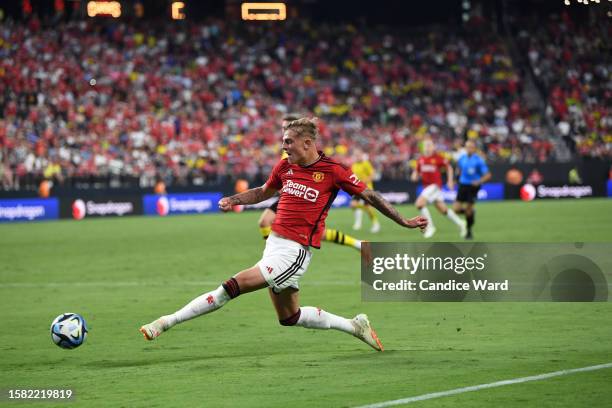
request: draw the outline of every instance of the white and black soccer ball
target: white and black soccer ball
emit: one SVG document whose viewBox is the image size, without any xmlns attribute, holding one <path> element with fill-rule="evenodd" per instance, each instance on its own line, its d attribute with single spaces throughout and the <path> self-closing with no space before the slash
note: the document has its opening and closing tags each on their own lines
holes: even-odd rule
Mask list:
<svg viewBox="0 0 612 408">
<path fill-rule="evenodd" d="M 83 317 L 75 313 L 64 313 L 55 318 L 50 327 L 52 341 L 58 346 L 65 349 L 73 349 L 83 344 L 86 340 L 88 331 L 86 323 Z"/>
</svg>

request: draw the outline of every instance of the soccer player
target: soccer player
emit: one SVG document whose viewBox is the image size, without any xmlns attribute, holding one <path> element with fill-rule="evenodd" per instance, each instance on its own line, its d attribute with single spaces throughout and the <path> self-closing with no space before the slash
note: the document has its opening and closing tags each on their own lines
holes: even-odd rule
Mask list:
<svg viewBox="0 0 612 408">
<path fill-rule="evenodd" d="M 351 247 L 361 251 L 362 240 L 360 240 L 339 230 L 330 228 L 326 228 L 322 238 L 326 241 L 341 245 Z M 267 239 L 272 231 L 272 226 L 275 219 L 279 201 L 278 199 L 263 211 L 258 221 L 259 228 L 263 238 Z"/>
<path fill-rule="evenodd" d="M 431 215 L 426 205 L 434 202 L 434 205 L 440 213 L 447 216 L 452 222 L 456 224 L 460 231 L 460 235 L 463 239 L 467 234 L 466 222 L 460 219 L 452 209 L 448 209 L 444 201 L 441 190 L 442 184 L 442 180 L 441 169 L 446 169 L 447 185 L 448 189 L 453 191 L 454 185 L 453 169 L 448 160 L 436 152 L 434 142 L 430 139 L 425 139 L 423 143 L 423 154 L 417 160 L 416 168 L 411 175 L 411 180 L 417 183 L 419 176 L 422 180 L 423 188 L 415 203 L 417 208 L 428 221 L 428 225 L 424 233 L 424 238 L 430 238 L 435 234 L 436 229 L 433 223 Z"/>
<path fill-rule="evenodd" d="M 335 315 L 316 307 L 300 306 L 299 300 L 298 281 L 308 268 L 312 255 L 310 247 L 319 248 L 325 221 L 332 202 L 339 189 L 360 197 L 403 227 L 425 229 L 428 221 L 422 216 L 406 219 L 378 193 L 367 188 L 349 169 L 330 159 L 316 149 L 317 129 L 315 120 L 305 118 L 290 122 L 284 133 L 282 146 L 288 157 L 279 161 L 264 185 L 220 200 L 219 207 L 222 211 L 230 211 L 234 205 L 254 204 L 269 198 L 280 190 L 280 198 L 277 214 L 261 260 L 255 265 L 236 274 L 215 289 L 196 298 L 175 313 L 163 316 L 139 329 L 147 340 L 152 340 L 175 325 L 216 310 L 238 296 L 267 287 L 281 326 L 298 326 L 315 329 L 334 329 L 353 335 L 378 351 L 382 351 L 383 347 L 365 314 L 360 314 L 351 319 Z"/>
<path fill-rule="evenodd" d="M 360 250 L 362 241 L 340 231 L 335 229 L 326 228 L 323 237 L 325 241 L 347 246 Z M 277 199 L 276 201 L 263 211 L 258 221 L 259 230 L 263 238 L 267 239 L 272 230 L 272 225 L 275 219 L 279 200 Z M 301 118 L 295 114 L 290 114 L 283 117 L 281 125 L 283 130 L 284 131 L 290 122 Z M 283 153 L 283 158 L 285 158 L 285 153 Z"/>
<path fill-rule="evenodd" d="M 476 144 L 472 141 L 468 140 L 465 145 L 466 153 L 459 157 L 457 164 L 459 172 L 459 186 L 456 200 L 453 205 L 453 209 L 457 214 L 464 213 L 467 221 L 467 230 L 466 239 L 473 239 L 472 230 L 475 220 L 475 214 L 474 205 L 481 185 L 491 178 L 491 174 L 483 158 L 477 154 Z"/>
<path fill-rule="evenodd" d="M 359 149 L 358 148 L 355 155 L 356 160 L 353 164 L 351 168 L 353 172 L 369 189 L 373 190 L 373 180 L 375 173 L 374 168 L 369 160 L 368 154 Z M 362 222 L 363 210 L 367 213 L 372 223 L 370 233 L 378 233 L 380 230 L 380 224 L 378 221 L 377 215 L 373 208 L 366 202 L 358 197 L 353 197 L 351 201 L 351 208 L 353 208 L 355 220 L 353 227 L 354 230 L 360 230 L 362 226 Z"/>
</svg>

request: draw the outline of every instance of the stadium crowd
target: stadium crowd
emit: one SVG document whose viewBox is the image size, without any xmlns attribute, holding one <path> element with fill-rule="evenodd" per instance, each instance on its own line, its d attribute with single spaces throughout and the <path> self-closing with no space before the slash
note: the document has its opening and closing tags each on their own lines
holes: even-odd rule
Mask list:
<svg viewBox="0 0 612 408">
<path fill-rule="evenodd" d="M 236 26 L 220 21 L 181 25 L 96 24 L 86 21 L 70 22 L 50 27 L 33 18 L 26 24 L 6 21 L 0 30 L 0 178 L 4 189 L 18 188 L 45 178 L 60 182 L 97 177 L 133 177 L 143 186 L 152 186 L 157 178 L 172 184 L 219 182 L 228 177 L 253 179 L 268 174 L 280 155 L 280 119 L 285 112 L 311 112 L 320 118 L 321 145 L 326 152 L 348 162 L 355 146 L 366 150 L 383 178 L 407 178 L 410 160 L 418 153 L 418 144 L 426 134 L 432 136 L 440 150 L 454 151 L 466 136 L 477 141 L 490 162 L 545 162 L 554 156 L 549 132 L 537 112 L 529 111 L 522 96 L 522 79 L 503 41 L 483 24 L 456 34 L 434 29 L 418 32 L 346 25 L 311 25 L 307 21 Z M 532 66 L 553 64 L 557 69 L 541 79 L 550 89 L 551 102 L 561 129 L 568 120 L 570 128 L 577 129 L 577 116 L 597 135 L 597 154 L 611 154 L 602 134 L 609 131 L 609 86 L 600 78 L 606 68 L 593 63 L 589 92 L 573 95 L 588 77 L 580 70 L 565 80 L 561 80 L 573 67 L 561 65 L 547 46 L 545 34 L 529 43 Z M 576 116 L 570 105 L 556 102 L 570 96 L 590 105 L 594 97 L 599 110 Z M 577 139 L 580 154 L 593 154 L 593 148 L 584 149 L 582 139 Z"/>
<path fill-rule="evenodd" d="M 609 55 L 610 47 L 608 40 L 612 35 L 612 27 L 608 24 L 578 24 L 565 12 L 560 15 L 551 15 L 544 24 L 539 20 L 524 18 L 520 22 L 522 29 L 518 34 L 519 44 L 522 50 L 528 57 L 529 63 L 536 78 L 544 89 L 548 99 L 548 113 L 554 120 L 560 134 L 566 141 L 573 151 L 582 156 L 609 158 L 612 154 L 612 72 Z"/>
</svg>

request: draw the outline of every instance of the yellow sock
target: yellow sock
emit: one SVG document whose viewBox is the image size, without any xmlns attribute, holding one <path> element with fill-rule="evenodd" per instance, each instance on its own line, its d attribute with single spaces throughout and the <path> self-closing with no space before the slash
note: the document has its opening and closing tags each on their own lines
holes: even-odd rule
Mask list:
<svg viewBox="0 0 612 408">
<path fill-rule="evenodd" d="M 357 249 L 361 249 L 361 241 L 355 238 L 340 231 L 333 229 L 328 228 L 325 232 L 325 240 L 327 241 L 336 243 L 342 245 L 353 247 Z"/>
<path fill-rule="evenodd" d="M 271 227 L 269 226 L 265 227 L 260 227 L 260 232 L 262 236 L 263 239 L 267 239 L 271 232 Z"/>
</svg>

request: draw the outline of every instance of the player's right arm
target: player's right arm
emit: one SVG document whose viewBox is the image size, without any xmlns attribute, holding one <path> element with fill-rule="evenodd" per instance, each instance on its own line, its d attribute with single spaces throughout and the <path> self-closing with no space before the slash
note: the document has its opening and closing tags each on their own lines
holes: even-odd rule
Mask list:
<svg viewBox="0 0 612 408">
<path fill-rule="evenodd" d="M 256 204 L 272 197 L 277 191 L 277 190 L 265 184 L 263 186 L 251 189 L 246 191 L 229 197 L 225 197 L 220 200 L 218 204 L 221 211 L 230 211 L 232 207 L 237 205 Z"/>
<path fill-rule="evenodd" d="M 220 200 L 218 204 L 221 211 L 230 211 L 233 206 L 239 205 L 256 204 L 270 198 L 276 194 L 276 192 L 282 188 L 282 182 L 280 176 L 280 170 L 286 162 L 286 160 L 280 160 L 273 169 L 266 183 L 260 187 L 254 188 L 238 194 L 229 197 L 225 197 Z"/>
</svg>

